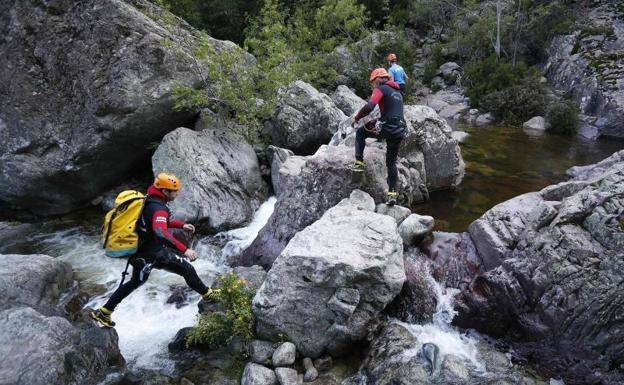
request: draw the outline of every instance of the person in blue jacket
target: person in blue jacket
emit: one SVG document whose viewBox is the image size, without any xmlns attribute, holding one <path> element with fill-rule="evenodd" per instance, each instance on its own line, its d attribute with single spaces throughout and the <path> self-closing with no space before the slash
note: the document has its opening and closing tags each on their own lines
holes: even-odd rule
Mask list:
<svg viewBox="0 0 624 385">
<path fill-rule="evenodd" d="M 402 66 L 397 63 L 397 57 L 395 53 L 390 53 L 387 58 L 390 67 L 388 71 L 391 76 L 391 80 L 399 85 L 401 94 L 405 97 L 406 82 L 408 78 Z"/>
</svg>

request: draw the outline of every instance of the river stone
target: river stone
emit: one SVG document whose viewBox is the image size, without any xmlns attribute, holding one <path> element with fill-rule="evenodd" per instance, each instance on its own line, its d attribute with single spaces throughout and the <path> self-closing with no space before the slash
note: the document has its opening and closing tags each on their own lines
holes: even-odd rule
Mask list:
<svg viewBox="0 0 624 385">
<path fill-rule="evenodd" d="M 287 334 L 303 355 L 316 358 L 326 351 L 332 354 L 344 353 L 366 337 L 368 327 L 376 320 L 380 313 L 400 291 L 405 279 L 402 254 L 402 243 L 398 233 L 395 220 L 390 217 L 374 213 L 374 205 L 371 198 L 369 203 L 362 197 L 355 196 L 344 200 L 329 210 L 317 221 L 295 235 L 274 263 L 263 285 L 253 299 L 252 307 L 257 320 L 257 331 L 259 335 L 274 339 L 279 334 Z"/>
<path fill-rule="evenodd" d="M 288 366 L 293 365 L 296 359 L 296 349 L 295 345 L 291 342 L 285 342 L 278 347 L 273 354 L 272 359 L 273 366 L 276 367 Z"/>
<path fill-rule="evenodd" d="M 175 110 L 172 90 L 177 86 L 202 87 L 198 70 L 206 69 L 192 57 L 199 33 L 184 21 L 146 0 L 88 0 L 79 2 L 67 1 L 41 2 L 4 1 L 0 3 L 0 29 L 3 63 L 0 67 L 0 93 L 4 102 L 0 104 L 0 182 L 4 187 L 0 202 L 0 211 L 12 209 L 41 216 L 63 214 L 85 205 L 112 186 L 117 185 L 144 165 L 152 144 L 177 127 L 192 124 L 198 111 L 188 109 Z M 207 42 L 218 52 L 241 50 L 234 43 L 208 38 Z"/>
<path fill-rule="evenodd" d="M 578 166 L 572 167 L 566 171 L 566 175 L 572 179 L 581 181 L 585 180 L 590 181 L 601 176 L 606 172 L 618 170 L 624 165 L 624 150 L 620 150 L 609 157 L 595 164 L 584 166 Z"/>
<path fill-rule="evenodd" d="M 351 89 L 344 85 L 339 85 L 336 89 L 330 96 L 332 100 L 339 109 L 347 116 L 353 116 L 361 108 L 367 103 L 365 101 L 354 93 Z"/>
<path fill-rule="evenodd" d="M 161 172 L 169 172 L 178 176 L 183 184 L 176 201 L 169 203 L 173 216 L 184 221 L 193 222 L 199 230 L 216 232 L 244 226 L 252 219 L 255 211 L 266 198 L 268 190 L 261 177 L 257 157 L 252 147 L 240 136 L 230 130 L 204 130 L 199 132 L 184 128 L 179 128 L 165 136 L 152 158 L 152 167 L 155 175 Z"/>
<path fill-rule="evenodd" d="M 280 96 L 273 116 L 271 120 L 273 145 L 289 149 L 299 155 L 309 155 L 315 153 L 320 146 L 329 142 L 332 136 L 338 129 L 339 124 L 347 118 L 328 96 L 318 91 L 309 84 L 302 81 L 296 81 L 290 85 Z"/>
<path fill-rule="evenodd" d="M 380 214 L 390 216 L 396 220 L 398 227 L 411 213 L 411 209 L 397 205 L 389 206 L 383 203 L 377 205 L 375 211 Z"/>
<path fill-rule="evenodd" d="M 90 383 L 112 366 L 123 367 L 125 364 L 117 345 L 117 333 L 112 329 L 101 329 L 95 326 L 84 329 L 77 328 L 64 318 L 55 316 L 47 317 L 28 307 L 0 310 L 0 372 L 3 384 L 28 385 L 57 385 Z"/>
<path fill-rule="evenodd" d="M 280 174 L 279 171 L 281 167 L 289 157 L 293 156 L 294 154 L 291 150 L 285 149 L 270 145 L 266 150 L 271 166 L 271 180 L 273 188 L 274 194 L 278 197 L 282 191 L 281 188 Z"/>
<path fill-rule="evenodd" d="M 73 282 L 71 266 L 67 263 L 55 258 L 45 255 L 22 255 L 13 254 L 9 255 L 0 255 L 0 291 L 2 295 L 0 299 L 0 310 L 16 307 L 31 307 L 46 315 L 60 315 L 59 310 L 55 308 L 62 293 L 72 286 Z"/>
<path fill-rule="evenodd" d="M 251 361 L 263 365 L 267 365 L 270 359 L 272 359 L 275 349 L 272 342 L 268 341 L 255 340 L 250 343 L 250 351 Z"/>
<path fill-rule="evenodd" d="M 277 377 L 274 371 L 261 365 L 255 363 L 249 362 L 245 366 L 241 381 L 241 385 L 278 385 Z"/>
<path fill-rule="evenodd" d="M 361 175 L 354 175 L 348 168 L 353 161 L 353 154 L 351 149 L 345 147 L 323 146 L 315 155 L 308 157 L 293 156 L 287 159 L 280 169 L 280 177 L 282 193 L 275 206 L 274 212 L 251 245 L 236 259 L 231 262 L 235 265 L 247 265 L 258 264 L 265 267 L 269 267 L 295 234 L 317 220 L 330 208 L 349 196 L 354 190 L 362 189 L 379 202 L 385 199 L 387 189 L 385 159 L 382 151 L 375 148 L 367 149 L 366 160 L 366 172 Z"/>
<path fill-rule="evenodd" d="M 453 62 L 448 62 L 441 65 L 438 70 L 443 76 L 445 78 L 451 75 L 455 72 L 456 73 L 461 71 L 461 67 L 457 63 Z"/>
<path fill-rule="evenodd" d="M 487 113 L 477 116 L 474 122 L 474 125 L 478 127 L 486 126 L 491 124 L 495 122 L 495 117 L 490 113 Z"/>
<path fill-rule="evenodd" d="M 496 206 L 470 225 L 470 233 L 486 268 L 456 299 L 457 316 L 454 321 L 461 327 L 469 328 L 473 327 L 482 332 L 512 341 L 514 350 L 522 356 L 529 356 L 539 367 L 561 374 L 565 380 L 586 383 L 622 383 L 624 376 L 612 363 L 623 362 L 624 330 L 618 320 L 621 314 L 622 292 L 620 288 L 624 266 L 623 250 L 624 242 L 623 222 L 624 212 L 624 170 L 621 163 L 614 163 L 605 169 L 610 159 L 585 175 L 592 179 L 585 188 L 568 190 L 558 202 L 549 202 L 539 193 L 528 193 Z M 558 195 L 550 191 L 548 198 L 553 199 Z M 604 171 L 601 176 L 596 176 L 599 169 Z"/>
<path fill-rule="evenodd" d="M 430 216 L 424 216 L 416 214 L 410 214 L 399 226 L 399 233 L 403 240 L 404 246 L 408 247 L 417 245 L 432 231 L 434 224 L 434 218 Z"/>
<path fill-rule="evenodd" d="M 535 116 L 529 120 L 525 122 L 524 121 L 523 128 L 525 129 L 539 131 L 543 131 L 547 130 L 547 123 L 544 117 L 540 116 Z"/>
<path fill-rule="evenodd" d="M 275 369 L 276 376 L 278 381 L 280 385 L 299 385 L 299 379 L 297 371 L 295 369 L 289 368 L 280 367 Z"/>
<path fill-rule="evenodd" d="M 548 58 L 541 69 L 551 85 L 558 90 L 570 95 L 584 114 L 594 116 L 600 135 L 624 139 L 624 64 L 619 56 L 624 48 L 624 27 L 621 22 L 621 2 L 601 1 L 588 6 L 585 12 L 587 19 L 583 25 L 587 26 L 568 35 L 555 36 L 547 50 Z M 586 33 L 591 29 L 604 32 Z"/>
</svg>

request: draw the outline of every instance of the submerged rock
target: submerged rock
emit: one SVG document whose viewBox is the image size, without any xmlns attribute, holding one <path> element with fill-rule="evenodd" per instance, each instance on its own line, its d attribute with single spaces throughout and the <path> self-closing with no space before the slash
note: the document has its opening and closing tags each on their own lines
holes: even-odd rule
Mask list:
<svg viewBox="0 0 624 385">
<path fill-rule="evenodd" d="M 252 307 L 257 320 L 257 331 L 262 336 L 275 338 L 281 333 L 286 334 L 303 355 L 316 358 L 326 351 L 333 354 L 339 354 L 354 348 L 356 343 L 365 339 L 368 329 L 386 306 L 399 293 L 405 279 L 402 254 L 402 245 L 394 218 L 374 213 L 374 203 L 371 197 L 356 190 L 351 197 L 342 201 L 323 215 L 320 219 L 294 236 L 273 265 L 263 285 L 254 298 Z"/>
<path fill-rule="evenodd" d="M 252 147 L 240 136 L 230 130 L 204 130 L 199 132 L 184 128 L 179 128 L 164 137 L 162 142 L 152 157 L 154 175 L 163 172 L 171 172 L 180 178 L 182 186 L 178 199 L 170 203 L 173 216 L 179 219 L 195 223 L 199 230 L 215 232 L 244 226 L 252 219 L 255 211 L 267 197 L 268 189 L 261 177 L 257 157 Z"/>
</svg>

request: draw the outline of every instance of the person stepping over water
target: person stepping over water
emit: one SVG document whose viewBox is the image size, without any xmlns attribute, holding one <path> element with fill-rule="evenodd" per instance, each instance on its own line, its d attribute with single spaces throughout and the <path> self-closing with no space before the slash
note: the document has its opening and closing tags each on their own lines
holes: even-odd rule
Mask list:
<svg viewBox="0 0 624 385">
<path fill-rule="evenodd" d="M 390 80 L 390 76 L 384 68 L 378 68 L 372 71 L 369 80 L 373 87 L 372 94 L 367 104 L 363 106 L 353 118 L 350 124 L 355 125 L 359 120 L 373 111 L 375 106 L 379 105 L 381 116 L 379 120 L 368 123 L 356 131 L 355 152 L 355 161 L 352 167 L 353 172 L 364 172 L 365 168 L 364 159 L 364 150 L 366 143 L 366 138 L 373 137 L 385 140 L 387 145 L 386 151 L 387 181 L 389 188 L 386 205 L 396 205 L 397 195 L 397 183 L 398 173 L 396 163 L 401 142 L 406 134 L 406 124 L 404 120 L 403 105 L 403 98 L 398 84 Z"/>
<path fill-rule="evenodd" d="M 209 302 L 214 302 L 219 292 L 219 289 L 210 289 L 203 283 L 191 263 L 197 259 L 197 253 L 178 240 L 169 232 L 169 228 L 180 228 L 192 233 L 196 232 L 194 226 L 182 221 L 170 219 L 170 211 L 166 204 L 174 200 L 178 194 L 181 184 L 178 178 L 173 174 L 161 173 L 155 179 L 154 183 L 147 189 L 147 196 L 137 227 L 139 238 L 139 246 L 136 254 L 130 256 L 128 263 L 133 267 L 131 278 L 127 283 L 120 285 L 107 301 L 105 305 L 90 313 L 91 317 L 101 325 L 105 327 L 114 327 L 115 323 L 111 319 L 112 314 L 118 304 L 136 289 L 147 281 L 152 268 L 165 270 L 183 277 L 189 287 L 202 295 L 203 299 Z"/>
</svg>

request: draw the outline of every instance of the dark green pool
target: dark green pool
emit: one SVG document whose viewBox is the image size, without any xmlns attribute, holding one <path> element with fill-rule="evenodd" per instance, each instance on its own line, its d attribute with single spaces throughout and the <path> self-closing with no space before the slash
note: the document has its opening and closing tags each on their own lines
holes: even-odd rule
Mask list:
<svg viewBox="0 0 624 385">
<path fill-rule="evenodd" d="M 433 216 L 436 220 L 436 230 L 457 232 L 466 231 L 469 224 L 495 205 L 523 193 L 540 190 L 544 187 L 565 180 L 565 171 L 572 166 L 590 164 L 601 160 L 624 147 L 624 142 L 605 140 L 591 141 L 580 138 L 546 134 L 538 137 L 529 135 L 517 128 L 491 126 L 482 128 L 470 127 L 463 128 L 470 135 L 461 145 L 462 155 L 466 165 L 466 175 L 460 187 L 455 191 L 447 191 L 432 193 L 430 201 L 413 207 L 414 212 Z"/>
</svg>

